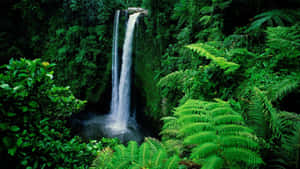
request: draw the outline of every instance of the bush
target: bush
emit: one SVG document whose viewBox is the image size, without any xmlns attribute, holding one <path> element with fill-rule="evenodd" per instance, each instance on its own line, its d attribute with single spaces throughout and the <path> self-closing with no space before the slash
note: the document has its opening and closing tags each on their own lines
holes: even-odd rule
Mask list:
<svg viewBox="0 0 300 169">
<path fill-rule="evenodd" d="M 56 86 L 53 79 L 53 70 L 54 65 L 47 62 L 42 62 L 40 59 L 32 60 L 21 59 L 20 61 L 11 60 L 9 64 L 1 67 L 6 68 L 0 76 L 0 97 L 1 101 L 0 106 L 0 130 L 1 142 L 0 151 L 3 156 L 10 161 L 14 161 L 15 168 L 86 168 L 93 159 L 96 154 L 97 149 L 101 148 L 101 144 L 96 142 L 90 143 L 82 143 L 79 137 L 71 138 L 69 129 L 65 127 L 67 118 L 73 113 L 78 112 L 83 106 L 85 102 L 80 100 L 76 99 L 68 87 L 64 87 Z"/>
</svg>

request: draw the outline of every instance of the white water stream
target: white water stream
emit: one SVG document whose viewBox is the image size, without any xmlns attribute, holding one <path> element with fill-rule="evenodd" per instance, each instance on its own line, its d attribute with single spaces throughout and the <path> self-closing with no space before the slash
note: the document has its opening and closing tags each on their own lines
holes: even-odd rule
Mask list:
<svg viewBox="0 0 300 169">
<path fill-rule="evenodd" d="M 127 129 L 127 124 L 129 119 L 130 113 L 131 88 L 131 78 L 132 56 L 132 45 L 134 33 L 135 26 L 139 17 L 141 13 L 135 13 L 129 16 L 129 19 L 126 28 L 125 40 L 124 41 L 122 57 L 122 63 L 120 77 L 119 81 L 118 62 L 118 33 L 119 17 L 120 13 L 117 10 L 115 18 L 114 34 L 113 41 L 113 51 L 112 58 L 113 56 L 112 73 L 112 96 L 110 117 L 112 120 L 111 124 L 108 126 L 115 131 L 121 132 L 125 132 Z"/>
</svg>

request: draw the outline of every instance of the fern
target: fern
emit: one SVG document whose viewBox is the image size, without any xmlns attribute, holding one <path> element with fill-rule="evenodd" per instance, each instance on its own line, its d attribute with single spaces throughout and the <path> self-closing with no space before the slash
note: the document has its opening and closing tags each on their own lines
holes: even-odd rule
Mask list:
<svg viewBox="0 0 300 169">
<path fill-rule="evenodd" d="M 300 54 L 300 30 L 299 26 L 295 25 L 297 26 L 287 27 L 270 27 L 266 30 L 267 36 L 267 46 L 274 51 L 274 52 L 279 59 L 284 58 L 295 58 L 299 56 Z"/>
<path fill-rule="evenodd" d="M 191 158 L 194 159 L 204 158 L 209 156 L 213 154 L 216 154 L 219 148 L 219 145 L 215 143 L 212 143 L 209 142 L 202 144 L 196 147 L 192 150 Z"/>
<path fill-rule="evenodd" d="M 243 118 L 239 115 L 221 115 L 214 119 L 214 123 L 217 125 L 224 124 L 232 123 L 233 124 L 242 124 L 244 123 Z"/>
<path fill-rule="evenodd" d="M 265 149 L 267 163 L 273 165 L 268 165 L 268 168 L 280 168 L 295 167 L 298 162 L 298 158 L 294 156 L 299 152 L 299 120 L 300 120 L 299 116 L 293 113 L 285 112 L 277 110 L 272 104 L 271 101 L 276 101 L 280 98 L 284 97 L 290 90 L 294 90 L 297 85 L 297 80 L 290 80 L 294 78 L 287 77 L 287 78 L 276 84 L 270 86 L 266 93 L 255 87 L 252 90 L 252 95 L 250 99 L 250 104 L 247 111 L 247 123 L 254 129 L 256 133 L 263 141 L 266 146 L 266 151 Z"/>
<path fill-rule="evenodd" d="M 222 69 L 225 70 L 225 73 L 229 73 L 233 72 L 239 68 L 239 65 L 235 63 L 227 61 L 223 56 L 225 54 L 219 50 L 218 50 L 212 46 L 206 44 L 200 43 L 196 44 L 193 44 L 186 46 L 187 48 L 192 50 L 196 52 L 201 56 L 203 56 L 210 60 L 212 60 L 212 64 L 213 63 L 218 66 Z"/>
<path fill-rule="evenodd" d="M 108 169 L 136 169 L 145 168 L 168 169 L 177 169 L 179 166 L 179 162 L 180 158 L 176 155 L 169 157 L 167 152 L 163 144 L 157 140 L 150 138 L 146 138 L 144 142 L 139 148 L 136 142 L 130 141 L 127 147 L 123 145 L 116 145 L 114 153 L 110 154 L 110 159 L 107 160 L 107 163 L 94 163 L 94 167 L 101 169 L 105 168 Z M 97 158 L 103 158 L 101 155 Z M 96 161 L 100 159 L 96 159 Z"/>
<path fill-rule="evenodd" d="M 179 131 L 180 133 L 185 135 L 193 133 L 197 133 L 201 131 L 210 131 L 212 128 L 213 130 L 213 128 L 210 123 L 206 123 L 200 122 L 201 123 L 194 122 L 196 123 L 191 123 L 183 126 Z"/>
<path fill-rule="evenodd" d="M 164 164 L 164 160 L 167 159 L 167 155 L 166 151 L 162 150 L 157 151 L 154 155 L 152 160 L 153 164 L 153 166 L 156 166 L 157 168 L 161 168 L 162 164 Z"/>
<path fill-rule="evenodd" d="M 257 135 L 266 138 L 270 136 L 275 137 L 279 137 L 280 133 L 279 134 L 279 129 L 278 127 L 280 126 L 276 110 L 273 107 L 270 100 L 267 97 L 264 92 L 255 87 L 253 89 L 253 93 L 251 99 L 248 112 L 247 113 L 247 121 L 250 126 L 255 130 Z M 272 138 L 267 138 L 270 139 L 274 139 Z"/>
<path fill-rule="evenodd" d="M 226 160 L 238 162 L 242 162 L 247 164 L 248 165 L 256 166 L 262 164 L 263 162 L 260 156 L 256 153 L 248 149 L 240 148 L 236 148 L 232 147 L 230 148 L 226 148 L 222 153 L 222 154 Z"/>
<path fill-rule="evenodd" d="M 231 106 L 227 102 L 216 99 L 217 102 L 209 102 L 194 100 L 190 100 L 181 106 L 175 109 L 176 120 L 178 125 L 177 128 L 178 132 L 181 137 L 175 139 L 183 139 L 182 145 L 186 147 L 193 147 L 189 157 L 195 162 L 200 163 L 203 167 L 201 168 L 219 168 L 227 167 L 231 168 L 238 164 L 247 168 L 256 167 L 263 163 L 263 161 L 257 153 L 260 147 L 254 134 L 252 129 L 246 127 L 243 119 L 240 114 L 232 110 Z M 169 137 L 169 141 L 175 138 Z M 163 130 L 168 129 L 165 125 Z M 235 157 L 231 157 L 231 155 L 235 155 Z"/>
<path fill-rule="evenodd" d="M 247 31 L 251 31 L 256 30 L 260 28 L 265 24 L 266 24 L 269 26 L 284 26 L 288 24 L 294 23 L 297 19 L 297 15 L 298 17 L 299 15 L 297 10 L 280 10 L 277 9 L 265 12 L 264 12 L 255 16 L 254 18 L 255 20 L 248 29 Z"/>
<path fill-rule="evenodd" d="M 186 114 L 188 115 L 183 114 L 181 118 L 179 119 L 178 120 L 179 123 L 183 123 L 198 122 L 207 122 L 208 120 L 207 116 L 205 116 L 198 114 Z"/>
<path fill-rule="evenodd" d="M 138 161 L 141 166 L 146 166 L 150 165 L 151 153 L 151 149 L 149 144 L 148 143 L 144 143 L 140 146 L 139 151 L 139 161 Z"/>
<path fill-rule="evenodd" d="M 293 90 L 297 89 L 297 88 L 299 84 L 299 76 L 296 76 L 296 78 L 292 77 L 288 77 L 279 82 L 278 82 L 274 85 L 268 88 L 267 92 L 266 96 L 267 94 L 268 99 L 272 102 L 278 100 L 280 100 L 288 94 L 292 92 Z"/>
<path fill-rule="evenodd" d="M 217 156 L 209 156 L 211 157 L 207 158 L 206 162 L 201 169 L 219 169 L 223 167 L 224 161 L 223 159 Z"/>
<path fill-rule="evenodd" d="M 187 72 L 185 71 L 175 71 L 160 79 L 159 83 L 158 81 L 158 86 L 161 87 L 172 87 L 182 84 L 186 78 L 187 74 Z"/>
<path fill-rule="evenodd" d="M 136 142 L 132 141 L 131 140 L 128 144 L 129 155 L 128 158 L 130 161 L 134 161 L 137 157 L 136 158 L 138 151 L 138 146 Z"/>
</svg>

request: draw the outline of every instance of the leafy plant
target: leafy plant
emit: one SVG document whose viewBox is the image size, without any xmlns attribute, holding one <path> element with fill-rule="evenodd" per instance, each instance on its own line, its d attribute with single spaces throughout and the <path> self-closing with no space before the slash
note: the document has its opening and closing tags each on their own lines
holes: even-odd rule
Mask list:
<svg viewBox="0 0 300 169">
<path fill-rule="evenodd" d="M 267 28 L 266 32 L 267 34 L 266 39 L 267 37 L 267 42 L 266 44 L 268 48 L 266 50 L 266 55 L 267 55 L 273 58 L 274 66 L 279 67 L 288 67 L 292 69 L 295 67 L 299 67 L 298 66 L 297 62 L 296 64 L 294 59 L 296 59 L 297 60 L 300 55 L 300 34 L 299 36 L 300 31 L 299 30 L 300 26 L 298 25 L 294 25 L 296 26 L 288 27 L 271 27 Z M 288 65 L 290 66 L 285 66 Z"/>
<path fill-rule="evenodd" d="M 210 60 L 212 60 L 212 63 L 218 66 L 222 69 L 225 70 L 225 73 L 229 73 L 233 72 L 240 67 L 239 66 L 239 65 L 235 63 L 227 61 L 223 56 L 224 54 L 219 50 L 218 50 L 212 46 L 205 44 L 199 43 L 197 44 L 193 44 L 186 46 L 188 48 L 196 52 L 201 56 L 203 56 Z"/>
<path fill-rule="evenodd" d="M 76 137 L 72 138 L 70 133 L 70 129 L 66 128 L 66 119 L 81 109 L 85 102 L 75 98 L 69 87 L 64 87 L 56 86 L 53 79 L 54 72 L 53 71 L 54 64 L 50 64 L 47 62 L 43 62 L 39 59 L 33 60 L 22 59 L 18 61 L 11 60 L 9 65 L 2 66 L 4 73 L 0 75 L 0 96 L 1 100 L 0 107 L 1 112 L 0 117 L 1 144 L 0 149 L 2 155 L 9 161 L 2 161 L 8 164 L 10 160 L 16 161 L 10 164 L 12 168 L 20 168 L 24 167 L 31 168 L 86 168 L 93 158 L 97 150 L 101 148 L 101 143 L 96 142 L 92 143 L 83 143 L 80 138 Z"/>
<path fill-rule="evenodd" d="M 269 11 L 259 14 L 254 17 L 255 21 L 250 24 L 252 25 L 248 28 L 247 32 L 248 31 L 256 30 L 260 28 L 264 25 L 273 26 L 283 26 L 288 25 L 293 23 L 297 20 L 297 16 L 299 16 L 298 11 L 299 10 L 283 9 L 275 9 L 270 11 Z"/>
<path fill-rule="evenodd" d="M 169 157 L 163 145 L 158 141 L 154 139 L 148 138 L 140 147 L 136 142 L 130 141 L 127 147 L 121 144 L 114 147 L 114 151 L 108 148 L 103 151 L 99 153 L 91 168 L 100 169 L 124 169 L 131 168 L 129 169 L 140 168 L 149 168 L 172 169 L 177 169 L 179 166 L 179 162 L 180 158 L 176 155 Z"/>
<path fill-rule="evenodd" d="M 258 153 L 260 147 L 256 137 L 252 130 L 246 126 L 244 121 L 241 115 L 233 110 L 230 105 L 226 102 L 219 100 L 216 102 L 208 102 L 196 100 L 189 100 L 184 104 L 176 108 L 174 113 L 175 119 L 169 118 L 165 124 L 162 133 L 166 140 L 180 140 L 184 146 L 192 148 L 189 157 L 193 161 L 202 165 L 202 168 L 222 168 L 226 167 L 233 168 L 250 168 L 257 167 L 263 163 L 262 159 Z M 174 135 L 174 129 L 177 135 L 177 139 Z"/>
<path fill-rule="evenodd" d="M 257 135 L 265 140 L 264 146 L 266 155 L 265 160 L 270 164 L 269 168 L 287 167 L 291 167 L 297 163 L 298 159 L 293 156 L 298 152 L 299 148 L 297 145 L 298 134 L 296 134 L 299 129 L 299 116 L 293 113 L 282 111 L 280 111 L 274 107 L 271 101 L 275 102 L 279 98 L 284 96 L 290 88 L 289 84 L 285 86 L 277 85 L 270 87 L 273 89 L 268 92 L 261 91 L 257 88 L 253 88 L 253 94 L 251 98 L 249 108 L 247 114 L 247 122 L 255 131 Z M 275 93 L 270 94 L 275 88 L 279 86 L 283 88 L 276 90 L 279 93 L 273 94 Z M 268 157 L 268 154 L 272 154 L 272 158 Z"/>
</svg>

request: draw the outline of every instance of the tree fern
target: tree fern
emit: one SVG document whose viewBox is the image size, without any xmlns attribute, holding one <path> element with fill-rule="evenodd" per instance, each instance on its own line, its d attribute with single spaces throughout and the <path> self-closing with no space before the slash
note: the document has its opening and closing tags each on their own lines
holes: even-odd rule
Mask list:
<svg viewBox="0 0 300 169">
<path fill-rule="evenodd" d="M 211 46 L 207 44 L 200 43 L 196 44 L 193 44 L 186 46 L 187 48 L 192 50 L 196 52 L 201 56 L 203 56 L 212 61 L 212 63 L 213 63 L 218 66 L 222 69 L 226 71 L 224 72 L 227 73 L 233 72 L 240 67 L 239 66 L 239 65 L 235 63 L 227 61 L 228 60 L 224 58 L 224 54 L 222 51 L 218 50 L 212 46 Z"/>
<path fill-rule="evenodd" d="M 178 125 L 178 133 L 182 136 L 178 138 L 183 140 L 182 144 L 187 147 L 193 147 L 189 157 L 195 162 L 200 163 L 203 167 L 201 168 L 223 168 L 225 163 L 228 168 L 234 167 L 237 163 L 245 168 L 256 167 L 263 163 L 263 162 L 257 152 L 260 147 L 254 134 L 252 129 L 246 127 L 243 119 L 240 114 L 234 111 L 227 102 L 218 99 L 217 102 L 209 102 L 194 100 L 190 100 L 181 106 L 175 109 L 174 115 L 175 114 Z M 202 122 L 202 116 L 207 118 Z M 230 156 L 234 154 L 236 158 Z M 188 112 L 186 114 L 182 112 Z M 172 141 L 172 138 L 168 139 Z M 240 154 L 241 158 L 238 158 Z"/>
</svg>

